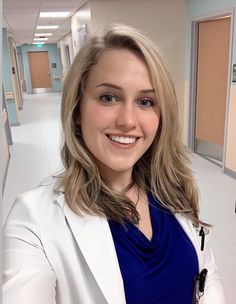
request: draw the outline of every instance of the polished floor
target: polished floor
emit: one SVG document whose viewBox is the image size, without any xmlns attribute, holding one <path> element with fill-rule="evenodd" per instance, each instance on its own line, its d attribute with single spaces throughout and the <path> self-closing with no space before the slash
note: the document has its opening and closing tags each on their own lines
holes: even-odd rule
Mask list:
<svg viewBox="0 0 236 304">
<path fill-rule="evenodd" d="M 60 101 L 60 93 L 43 93 L 45 94 L 24 95 L 24 108 L 19 114 L 19 118 L 21 126 L 12 128 L 13 144 L 11 148 L 11 156 L 4 194 L 3 201 L 3 220 L 5 219 L 15 197 L 18 193 L 23 192 L 35 187 L 41 181 L 46 177 L 56 172 L 61 168 L 60 155 L 60 125 L 59 121 Z M 235 304 L 236 273 L 236 215 L 235 211 L 236 193 L 236 180 L 222 173 L 220 168 L 212 163 L 196 155 L 192 155 L 192 168 L 198 184 L 201 195 L 201 201 L 200 205 L 201 213 L 201 219 L 213 225 L 213 231 L 211 241 L 212 246 L 217 262 L 220 276 L 224 286 L 227 302 L 227 304 Z"/>
</svg>

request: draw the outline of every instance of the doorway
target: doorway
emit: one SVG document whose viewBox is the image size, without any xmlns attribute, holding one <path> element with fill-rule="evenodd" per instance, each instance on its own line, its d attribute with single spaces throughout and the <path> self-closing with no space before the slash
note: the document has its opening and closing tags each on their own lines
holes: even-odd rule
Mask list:
<svg viewBox="0 0 236 304">
<path fill-rule="evenodd" d="M 52 91 L 52 84 L 51 80 L 50 69 L 48 53 L 47 51 L 40 51 L 38 52 L 28 52 L 29 65 L 30 69 L 31 80 L 32 88 L 33 93 L 37 93 L 48 92 Z"/>
<path fill-rule="evenodd" d="M 20 84 L 22 92 L 26 92 L 27 91 L 26 86 L 24 70 L 23 59 L 21 50 L 18 50 L 17 53 L 17 59 L 19 71 Z"/>
<path fill-rule="evenodd" d="M 21 107 L 19 108 L 22 109 L 23 105 L 23 99 L 21 87 L 20 83 L 19 68 L 19 64 L 17 55 L 16 50 L 16 48 L 14 48 L 13 51 L 14 51 L 14 55 L 15 69 L 16 78 L 17 92 L 18 98 L 20 102 Z"/>
<path fill-rule="evenodd" d="M 69 45 L 65 45 L 65 49 L 66 61 L 67 67 L 68 69 L 71 65 L 71 63 L 70 52 Z"/>
<path fill-rule="evenodd" d="M 231 27 L 231 16 L 228 14 L 224 16 L 214 17 L 204 20 L 194 22 L 194 47 L 192 57 L 192 63 L 195 67 L 192 70 L 191 84 L 192 94 L 190 105 L 191 108 L 190 119 L 191 132 L 190 137 L 190 148 L 196 153 L 222 166 L 224 161 L 225 137 L 228 97 L 229 83 L 230 74 L 229 65 L 231 57 L 230 55 Z"/>
</svg>

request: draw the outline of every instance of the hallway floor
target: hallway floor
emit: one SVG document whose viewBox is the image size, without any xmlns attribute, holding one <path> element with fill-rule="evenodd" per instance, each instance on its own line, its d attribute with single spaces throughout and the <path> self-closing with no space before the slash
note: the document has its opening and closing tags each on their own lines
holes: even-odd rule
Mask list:
<svg viewBox="0 0 236 304">
<path fill-rule="evenodd" d="M 26 191 L 37 186 L 43 179 L 59 170 L 62 166 L 60 160 L 60 125 L 59 121 L 60 103 L 61 94 L 57 93 L 43 93 L 45 94 L 24 95 L 24 109 L 19 114 L 19 119 L 21 126 L 12 128 L 13 144 L 11 148 L 11 158 L 5 188 L 3 200 L 3 219 L 4 221 L 15 197 L 18 193 Z M 236 193 L 236 180 L 222 173 L 221 168 L 195 154 L 192 156 L 192 166 L 201 194 L 201 219 L 211 224 L 214 226 L 211 240 L 212 246 L 217 262 L 219 270 L 219 274 L 222 279 L 226 296 L 226 304 L 231 304 L 235 303 L 236 272 L 236 217 L 235 209 Z"/>
</svg>

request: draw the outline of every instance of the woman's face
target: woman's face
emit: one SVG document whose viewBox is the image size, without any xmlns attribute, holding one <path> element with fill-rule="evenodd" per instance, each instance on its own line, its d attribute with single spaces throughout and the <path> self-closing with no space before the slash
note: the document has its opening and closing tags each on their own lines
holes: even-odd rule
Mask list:
<svg viewBox="0 0 236 304">
<path fill-rule="evenodd" d="M 84 141 L 87 147 L 94 157 L 94 159 L 98 166 L 99 170 L 106 172 L 131 172 L 134 165 L 147 150 L 154 140 L 158 127 L 160 119 L 160 112 L 158 107 L 150 77 L 149 71 L 143 60 L 129 50 L 121 50 L 117 49 L 108 51 L 103 54 L 96 65 L 93 66 L 89 74 L 87 83 L 82 101 L 80 107 L 80 116 L 77 120 L 77 124 L 80 124 Z"/>
</svg>

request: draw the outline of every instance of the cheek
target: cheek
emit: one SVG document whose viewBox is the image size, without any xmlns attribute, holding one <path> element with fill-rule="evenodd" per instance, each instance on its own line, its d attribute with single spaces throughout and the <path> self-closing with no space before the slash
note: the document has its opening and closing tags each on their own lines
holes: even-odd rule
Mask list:
<svg viewBox="0 0 236 304">
<path fill-rule="evenodd" d="M 159 115 L 153 114 L 155 115 L 150 116 L 146 121 L 146 132 L 150 137 L 154 138 L 158 129 L 160 121 L 160 119 Z"/>
<path fill-rule="evenodd" d="M 86 126 L 86 128 L 91 124 L 92 126 L 92 123 L 96 117 L 95 112 L 96 114 L 96 110 L 94 106 L 90 105 L 90 102 L 88 101 L 84 101 L 84 103 L 81 107 L 80 112 L 81 125 L 82 127 Z"/>
<path fill-rule="evenodd" d="M 106 108 L 99 105 L 93 104 L 94 105 L 89 105 L 85 106 L 87 107 L 81 108 L 81 125 L 82 129 L 86 130 L 91 129 L 101 130 L 106 127 L 111 125 L 114 121 L 114 111 L 111 111 L 111 109 Z"/>
</svg>

